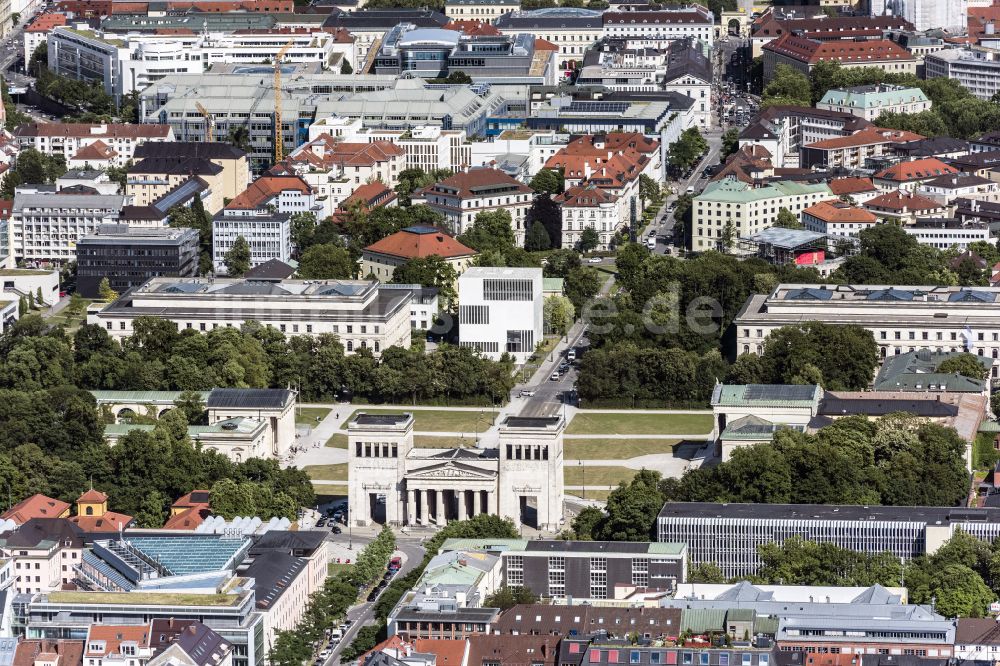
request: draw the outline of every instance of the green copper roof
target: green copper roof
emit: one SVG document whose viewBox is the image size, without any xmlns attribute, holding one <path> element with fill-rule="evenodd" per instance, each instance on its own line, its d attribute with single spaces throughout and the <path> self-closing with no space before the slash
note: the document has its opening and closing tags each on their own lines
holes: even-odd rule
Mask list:
<svg viewBox="0 0 1000 666">
<path fill-rule="evenodd" d="M 779 181 L 760 188 L 756 188 L 733 177 L 728 177 L 708 184 L 701 195 L 695 197 L 694 201 L 744 203 L 782 197 L 815 194 L 833 194 L 828 186 L 822 183 L 815 184 L 786 181 Z"/>
<path fill-rule="evenodd" d="M 124 402 L 141 403 L 171 403 L 177 400 L 183 392 L 179 391 L 119 391 L 97 390 L 91 392 L 97 402 L 118 403 Z M 201 391 L 200 396 L 203 401 L 207 401 L 209 391 Z"/>
<path fill-rule="evenodd" d="M 716 384 L 711 401 L 712 406 L 792 406 L 805 407 L 817 404 L 822 395 L 822 389 L 817 385 L 767 385 L 761 384 L 739 385 L 730 385 Z"/>
<path fill-rule="evenodd" d="M 883 86 L 864 86 L 853 88 L 828 90 L 821 100 L 820 104 L 859 108 L 872 108 L 905 104 L 930 102 L 921 89 L 881 85 Z"/>
</svg>

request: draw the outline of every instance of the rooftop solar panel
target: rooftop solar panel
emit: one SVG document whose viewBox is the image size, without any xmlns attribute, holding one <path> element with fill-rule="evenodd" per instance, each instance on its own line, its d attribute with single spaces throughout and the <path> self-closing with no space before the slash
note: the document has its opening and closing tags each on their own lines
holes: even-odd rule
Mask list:
<svg viewBox="0 0 1000 666">
<path fill-rule="evenodd" d="M 744 400 L 775 400 L 780 401 L 789 400 L 793 401 L 800 400 L 811 400 L 815 392 L 815 387 L 811 385 L 747 385 L 744 395 Z"/>
</svg>

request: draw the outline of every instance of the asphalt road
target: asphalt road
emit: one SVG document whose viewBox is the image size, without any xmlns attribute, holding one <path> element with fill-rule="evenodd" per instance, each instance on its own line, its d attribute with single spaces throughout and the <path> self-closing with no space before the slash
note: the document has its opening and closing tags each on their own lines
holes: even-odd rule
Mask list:
<svg viewBox="0 0 1000 666">
<path fill-rule="evenodd" d="M 340 663 L 340 654 L 344 647 L 353 641 L 361 627 L 374 621 L 374 608 L 377 603 L 378 598 L 371 602 L 363 601 L 350 609 L 347 617 L 353 622 L 345 633 L 341 641 L 332 651 L 328 658 L 323 662 L 321 666 L 333 666 Z M 423 537 L 411 536 L 409 537 L 397 537 L 397 549 L 405 554 L 405 561 L 401 569 L 394 578 L 404 576 L 417 566 L 423 559 L 425 551 L 422 545 Z M 346 536 L 342 534 L 335 538 L 340 538 Z M 354 538 L 355 543 L 358 544 L 358 538 Z"/>
</svg>

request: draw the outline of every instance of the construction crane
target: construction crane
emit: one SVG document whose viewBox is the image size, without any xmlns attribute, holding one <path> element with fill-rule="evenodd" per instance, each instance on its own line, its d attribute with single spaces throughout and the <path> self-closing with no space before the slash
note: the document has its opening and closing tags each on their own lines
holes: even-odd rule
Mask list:
<svg viewBox="0 0 1000 666">
<path fill-rule="evenodd" d="M 205 119 L 206 135 L 205 142 L 213 142 L 215 138 L 215 122 L 214 118 L 200 102 L 196 101 L 195 104 L 198 111 L 202 114 Z"/>
<path fill-rule="evenodd" d="M 278 52 L 274 58 L 274 93 L 275 97 L 274 102 L 275 156 L 275 163 L 281 162 L 283 158 L 283 132 L 281 108 L 281 69 L 282 59 L 294 44 L 294 40 L 289 40 Z"/>
</svg>

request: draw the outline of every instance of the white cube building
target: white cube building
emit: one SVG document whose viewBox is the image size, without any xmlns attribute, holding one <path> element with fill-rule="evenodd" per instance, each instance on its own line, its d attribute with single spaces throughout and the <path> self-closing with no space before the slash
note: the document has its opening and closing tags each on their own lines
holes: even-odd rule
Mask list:
<svg viewBox="0 0 1000 666">
<path fill-rule="evenodd" d="M 461 346 L 474 348 L 496 361 L 506 352 L 511 354 L 518 364 L 525 363 L 543 337 L 543 285 L 542 268 L 473 267 L 465 271 L 458 279 L 459 309 L 459 339 Z"/>
</svg>

